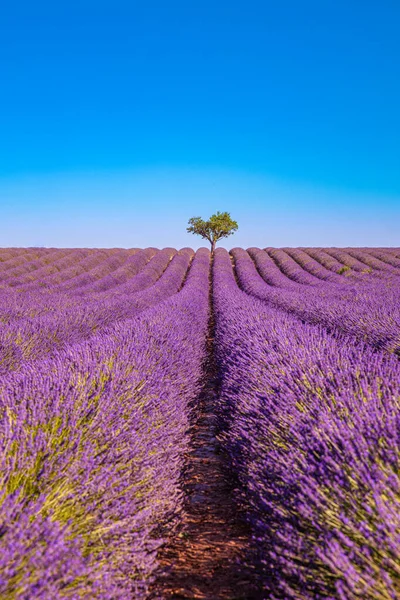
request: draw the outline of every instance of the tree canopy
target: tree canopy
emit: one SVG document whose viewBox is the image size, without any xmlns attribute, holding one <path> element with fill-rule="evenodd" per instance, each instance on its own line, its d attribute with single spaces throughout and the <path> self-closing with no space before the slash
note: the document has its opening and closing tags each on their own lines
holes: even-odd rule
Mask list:
<svg viewBox="0 0 400 600">
<path fill-rule="evenodd" d="M 212 252 L 215 250 L 216 242 L 221 239 L 230 236 L 238 229 L 238 225 L 236 221 L 232 220 L 230 214 L 227 212 L 220 212 L 218 211 L 210 217 L 206 222 L 200 217 L 193 217 L 188 220 L 189 226 L 187 232 L 199 235 L 210 242 Z"/>
</svg>

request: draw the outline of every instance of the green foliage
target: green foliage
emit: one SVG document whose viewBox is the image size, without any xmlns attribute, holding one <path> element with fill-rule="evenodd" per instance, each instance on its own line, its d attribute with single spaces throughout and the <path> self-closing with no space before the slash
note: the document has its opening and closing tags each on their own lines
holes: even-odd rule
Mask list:
<svg viewBox="0 0 400 600">
<path fill-rule="evenodd" d="M 215 248 L 216 242 L 221 239 L 230 236 L 238 229 L 238 225 L 236 221 L 232 220 L 228 212 L 221 213 L 218 211 L 210 217 L 209 220 L 205 221 L 200 217 L 193 217 L 188 221 L 189 225 L 186 232 L 198 235 L 210 242 L 212 252 Z"/>
<path fill-rule="evenodd" d="M 340 268 L 338 272 L 339 274 L 343 274 L 351 269 L 349 268 L 351 267 L 345 266 L 344 266 Z"/>
</svg>

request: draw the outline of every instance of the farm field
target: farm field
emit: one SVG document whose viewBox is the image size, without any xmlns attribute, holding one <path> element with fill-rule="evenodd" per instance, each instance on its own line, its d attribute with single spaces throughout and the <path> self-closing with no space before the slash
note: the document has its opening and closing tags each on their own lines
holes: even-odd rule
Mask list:
<svg viewBox="0 0 400 600">
<path fill-rule="evenodd" d="M 10 600 L 169 598 L 392 600 L 400 595 L 400 248 L 267 248 L 225 250 L 157 248 L 97 249 L 2 248 L 0 256 L 0 598 Z"/>
</svg>

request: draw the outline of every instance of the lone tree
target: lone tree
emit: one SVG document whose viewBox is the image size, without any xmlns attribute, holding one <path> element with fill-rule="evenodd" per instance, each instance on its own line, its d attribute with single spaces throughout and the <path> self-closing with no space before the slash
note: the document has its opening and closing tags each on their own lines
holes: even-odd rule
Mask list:
<svg viewBox="0 0 400 600">
<path fill-rule="evenodd" d="M 232 220 L 228 212 L 221 213 L 218 211 L 205 222 L 201 217 L 195 217 L 188 219 L 189 227 L 187 228 L 187 232 L 199 235 L 210 242 L 211 246 L 211 252 L 214 252 L 217 241 L 231 235 L 238 229 L 238 225 L 236 221 Z"/>
</svg>

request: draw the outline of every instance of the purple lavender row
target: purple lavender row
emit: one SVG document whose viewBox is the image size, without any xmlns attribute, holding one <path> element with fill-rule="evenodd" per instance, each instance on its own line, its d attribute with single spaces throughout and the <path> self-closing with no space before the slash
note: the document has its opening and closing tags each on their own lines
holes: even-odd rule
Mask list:
<svg viewBox="0 0 400 600">
<path fill-rule="evenodd" d="M 11 247 L 9 248 L 0 248 L 0 262 L 4 262 L 5 260 L 9 260 L 10 258 L 14 258 L 23 254 L 25 254 L 30 250 L 27 248 L 15 247 Z"/>
<path fill-rule="evenodd" d="M 31 260 L 39 258 L 54 251 L 54 249 L 50 249 L 48 248 L 44 249 L 20 248 L 14 250 L 19 250 L 20 251 L 15 253 L 12 249 L 8 252 L 9 249 L 4 249 L 7 254 L 6 259 L 0 263 L 0 272 L 6 269 L 16 267 L 30 261 Z"/>
<path fill-rule="evenodd" d="M 339 249 L 335 248 L 321 249 L 306 248 L 302 249 L 298 248 L 285 248 L 284 250 L 292 256 L 304 268 L 313 274 L 320 278 L 333 281 L 330 277 L 324 277 L 323 271 L 319 269 L 318 262 L 325 266 L 327 262 L 328 268 L 341 275 L 345 274 L 353 280 L 364 279 L 369 275 L 371 279 L 386 277 L 386 273 L 394 275 L 400 275 L 400 270 L 392 268 L 398 266 L 391 261 L 384 260 L 381 253 L 379 257 L 374 254 L 374 249 L 366 248 L 351 248 Z M 326 251 L 331 251 L 336 256 L 340 257 L 343 262 L 341 264 L 334 256 L 330 256 Z M 315 259 L 315 263 L 306 262 L 306 256 L 310 256 Z M 335 282 L 340 284 L 340 279 L 336 279 Z"/>
<path fill-rule="evenodd" d="M 240 482 L 238 501 L 246 508 L 259 558 L 253 576 L 260 576 L 265 597 L 274 600 L 359 600 L 396 599 L 400 597 L 400 410 L 400 364 L 396 358 L 384 352 L 378 352 L 361 343 L 351 343 L 347 337 L 329 335 L 322 327 L 308 325 L 247 295 L 238 289 L 227 252 L 219 248 L 214 261 L 214 303 L 216 318 L 216 349 L 221 381 L 219 416 L 223 430 L 221 440 L 231 459 L 231 465 Z"/>
<path fill-rule="evenodd" d="M 379 277 L 386 277 L 387 273 L 395 275 L 400 275 L 400 270 L 393 268 L 395 265 L 386 262 L 374 256 L 371 249 L 347 248 L 345 249 L 348 255 L 364 264 L 364 270 L 360 272 L 352 273 L 350 267 L 339 263 L 336 260 L 325 253 L 326 256 L 337 262 L 340 267 L 338 271 L 336 268 L 336 273 L 332 278 L 332 273 L 322 267 L 319 261 L 320 253 L 315 253 L 315 260 L 310 259 L 311 255 L 308 248 L 304 250 L 297 248 L 285 248 L 284 250 L 289 254 L 305 269 L 319 278 L 336 283 L 344 283 L 343 277 L 337 276 L 344 274 L 354 280 L 360 279 L 360 276 L 365 279 L 365 275 L 372 274 L 372 279 Z"/>
<path fill-rule="evenodd" d="M 333 257 L 337 257 L 347 269 L 352 269 L 362 274 L 368 274 L 372 273 L 376 276 L 384 277 L 386 272 L 395 274 L 399 274 L 398 270 L 392 268 L 400 265 L 393 264 L 390 260 L 384 260 L 385 253 L 382 250 L 371 248 L 325 248 L 324 251 Z M 374 253 L 376 249 L 378 254 Z"/>
<path fill-rule="evenodd" d="M 243 249 L 235 249 L 231 251 L 235 261 L 235 270 L 240 287 L 247 293 L 278 308 L 283 309 L 305 321 L 315 324 L 320 324 L 334 331 L 341 331 L 378 348 L 383 348 L 391 352 L 400 352 L 400 306 L 398 301 L 400 286 L 400 278 L 385 280 L 379 279 L 367 284 L 358 283 L 351 285 L 342 286 L 320 283 L 317 290 L 303 286 L 298 290 L 273 288 L 262 279 L 249 255 Z"/>
<path fill-rule="evenodd" d="M 90 293 L 103 292 L 111 289 L 126 283 L 139 273 L 156 254 L 160 251 L 155 248 L 151 247 L 143 250 L 127 259 L 123 265 L 114 271 L 102 277 L 96 281 L 80 289 L 80 292 Z"/>
<path fill-rule="evenodd" d="M 314 248 L 302 247 L 300 249 L 312 258 L 313 258 L 328 270 L 340 275 L 347 275 L 345 276 L 354 275 L 350 268 L 346 266 L 335 258 L 327 253 L 324 248 Z"/>
<path fill-rule="evenodd" d="M 300 265 L 300 267 L 316 278 L 327 282 L 343 284 L 343 278 L 341 274 L 333 272 L 325 267 L 317 260 L 299 248 L 284 248 L 282 249 Z"/>
<path fill-rule="evenodd" d="M 312 285 L 317 284 L 319 279 L 321 279 L 332 282 L 340 283 L 340 279 L 336 276 L 332 276 L 324 267 L 317 262 L 310 261 L 308 254 L 297 248 L 284 248 L 280 249 L 272 248 L 265 249 L 285 274 L 291 279 L 304 285 Z M 333 258 L 340 258 L 343 262 L 339 274 L 347 273 L 348 276 L 353 274 L 346 272 L 350 269 L 354 270 L 358 275 L 353 279 L 357 279 L 362 275 L 370 275 L 372 272 L 372 279 L 381 277 L 385 277 L 385 272 L 398 274 L 398 271 L 382 261 L 370 256 L 368 252 L 353 248 L 340 249 L 332 248 L 325 248 L 327 254 L 331 253 Z"/>
<path fill-rule="evenodd" d="M 40 357 L 41 352 L 50 353 L 55 349 L 88 337 L 100 328 L 107 326 L 120 319 L 128 318 L 159 301 L 164 289 L 165 297 L 177 291 L 187 266 L 186 260 L 178 268 L 179 272 L 170 272 L 155 295 L 142 293 L 135 304 L 132 300 L 131 294 L 142 286 L 143 290 L 153 284 L 169 262 L 172 256 L 170 248 L 161 251 L 145 277 L 133 278 L 129 289 L 125 288 L 126 294 L 111 298 L 104 296 L 95 302 L 84 296 L 80 298 L 75 294 L 69 293 L 50 297 L 46 293 L 0 294 L 0 372 L 21 367 L 25 361 L 34 360 Z M 140 267 L 142 263 L 139 258 L 135 267 Z M 140 286 L 135 288 L 135 281 Z M 143 252 L 147 259 L 147 251 Z"/>
<path fill-rule="evenodd" d="M 282 249 L 274 248 L 264 248 L 267 253 L 274 261 L 283 273 L 291 280 L 303 285 L 307 285 L 314 286 L 320 284 L 320 280 L 303 269 L 299 265 L 295 260 Z"/>
<path fill-rule="evenodd" d="M 134 267 L 136 264 L 135 258 L 137 254 L 126 250 L 120 251 L 110 256 L 107 251 L 101 250 L 98 254 L 90 256 L 76 265 L 71 265 L 71 267 L 58 275 L 54 275 L 45 281 L 45 285 L 51 292 L 60 293 L 75 294 L 85 293 L 90 290 L 90 286 L 99 282 L 103 276 L 105 277 L 115 271 L 120 269 L 128 273 L 132 272 L 130 260 L 132 256 Z M 141 251 L 147 259 L 145 265 L 148 259 L 156 254 L 157 250 L 153 248 L 149 248 Z M 30 287 L 22 288 L 23 290 L 28 289 L 36 290 L 40 291 L 43 286 L 41 281 L 35 281 Z M 171 253 L 176 253 L 176 250 L 169 248 L 162 250 L 163 256 L 168 254 L 170 261 Z M 142 258 L 139 258 L 137 264 L 143 264 Z M 134 274 L 137 275 L 137 269 L 134 268 Z"/>
<path fill-rule="evenodd" d="M 94 264 L 92 268 L 82 270 L 80 274 L 62 282 L 60 288 L 61 290 L 79 289 L 97 281 L 103 277 L 123 266 L 127 259 L 129 259 L 132 255 L 135 256 L 138 251 L 136 248 L 131 250 L 119 250 L 105 260 Z"/>
<path fill-rule="evenodd" d="M 346 248 L 347 253 L 361 262 L 365 264 L 366 268 L 374 269 L 380 271 L 386 271 L 393 272 L 394 268 L 390 265 L 369 253 L 369 251 L 363 250 L 359 248 Z"/>
<path fill-rule="evenodd" d="M 362 249 L 366 251 L 372 256 L 379 259 L 384 262 L 396 268 L 400 269 L 400 261 L 393 252 L 389 252 L 382 249 L 374 248 L 368 248 Z"/>
<path fill-rule="evenodd" d="M 79 273 L 83 272 L 88 269 L 93 268 L 102 261 L 106 260 L 110 255 L 107 250 L 90 251 L 86 249 L 81 250 L 75 249 L 64 257 L 51 264 L 48 264 L 34 271 L 19 278 L 18 287 L 18 291 L 25 291 L 31 288 L 49 287 L 53 282 L 62 281 L 70 276 L 74 277 Z M 14 283 L 13 287 L 16 287 Z"/>
<path fill-rule="evenodd" d="M 297 262 L 295 267 L 290 266 L 290 271 L 292 272 L 293 278 L 288 277 L 288 270 L 285 266 L 286 274 L 279 269 L 275 261 L 271 258 L 267 252 L 258 248 L 251 248 L 246 251 L 241 248 L 232 248 L 231 254 L 235 262 L 244 260 L 247 261 L 249 256 L 253 259 L 254 265 L 260 275 L 262 280 L 270 286 L 281 288 L 287 290 L 293 290 L 301 293 L 305 290 L 305 286 L 310 286 L 306 282 L 310 276 L 314 281 L 313 287 L 317 284 L 322 285 L 328 281 L 323 280 L 325 270 L 323 266 L 319 265 L 321 269 L 321 277 L 312 276 L 311 274 L 304 271 Z M 282 266 L 282 252 L 280 255 L 280 262 Z M 296 279 L 294 279 L 294 271 L 297 271 Z M 306 279 L 304 280 L 301 272 L 302 270 Z M 331 277 L 335 277 L 335 273 L 330 273 Z M 303 279 L 303 283 L 299 282 Z"/>
<path fill-rule="evenodd" d="M 0 248 L 0 270 L 3 270 L 3 268 L 7 268 L 7 263 L 12 264 L 16 261 L 20 260 L 22 256 L 22 261 L 26 260 L 26 256 L 30 250 L 29 248 Z M 48 251 L 48 249 L 43 249 L 43 252 Z"/>
<path fill-rule="evenodd" d="M 262 250 L 251 247 L 248 251 L 254 259 L 253 254 L 257 253 L 257 260 L 263 264 L 262 270 L 265 271 L 266 259 L 270 260 L 282 275 L 282 280 L 276 284 L 270 277 L 273 273 L 273 266 L 268 264 L 264 277 L 267 282 L 280 287 L 289 287 L 291 282 L 306 285 L 316 285 L 320 280 L 343 284 L 345 282 L 343 275 L 355 281 L 371 274 L 373 279 L 382 275 L 381 271 L 387 271 L 397 274 L 396 270 L 391 269 L 381 261 L 375 261 L 373 265 L 363 263 L 343 250 L 335 249 L 307 248 L 285 248 L 279 249 L 267 248 L 265 252 L 266 256 L 262 256 Z M 343 262 L 339 262 L 335 257 L 330 255 L 324 250 L 332 250 L 334 254 L 340 257 Z M 371 255 L 370 260 L 374 260 Z"/>
<path fill-rule="evenodd" d="M 162 275 L 177 253 L 176 249 L 167 247 L 159 251 L 148 261 L 143 269 L 133 277 L 120 285 L 114 286 L 98 292 L 98 298 L 107 297 L 118 296 L 140 292 L 154 284 Z M 188 253 L 193 257 L 193 250 L 184 247 L 180 252 L 184 254 Z M 86 293 L 85 287 L 83 287 L 81 292 Z M 77 294 L 81 291 L 77 289 Z"/>
<path fill-rule="evenodd" d="M 15 282 L 15 278 L 21 277 L 21 278 L 51 263 L 59 260 L 74 253 L 74 250 L 70 249 L 64 249 L 55 251 L 53 250 L 39 256 L 35 252 L 29 256 L 29 260 L 24 261 L 23 263 L 16 266 L 11 266 L 4 269 L 0 274 L 1 281 L 7 283 L 7 281 Z"/>
<path fill-rule="evenodd" d="M 270 285 L 275 287 L 292 288 L 298 288 L 300 284 L 287 277 L 279 268 L 276 263 L 265 251 L 258 248 L 252 247 L 247 250 L 248 253 L 254 261 L 257 266 L 257 268 L 263 279 Z M 232 249 L 232 256 L 235 257 L 235 253 L 237 249 Z"/>
<path fill-rule="evenodd" d="M 55 313 L 60 315 L 60 311 L 67 309 L 77 310 L 88 305 L 87 293 L 86 288 L 76 289 L 72 292 L 61 288 L 62 280 L 66 275 L 68 282 L 73 272 L 69 268 L 54 281 L 54 287 L 45 290 L 40 284 L 24 289 L 24 293 L 17 292 L 13 293 L 8 289 L 0 294 L 0 310 L 2 322 L 10 324 L 13 318 L 33 318 L 41 314 Z M 116 272 L 116 279 L 105 276 L 102 287 L 98 281 L 99 288 L 106 287 L 104 291 L 114 286 L 118 286 L 122 283 L 129 284 L 129 288 L 119 287 L 120 292 L 126 289 L 126 293 L 131 293 L 154 284 L 158 276 L 160 276 L 176 251 L 172 249 L 164 249 L 151 265 L 141 273 L 149 260 L 156 253 L 156 249 L 148 248 L 129 258 Z M 74 276 L 78 276 L 81 272 L 78 262 L 79 271 L 74 270 Z M 78 298 L 81 293 L 86 296 L 82 299 Z"/>
<path fill-rule="evenodd" d="M 193 249 L 183 249 L 174 255 L 162 277 L 147 288 L 135 294 L 125 287 L 125 292 L 98 299 L 84 297 L 80 300 L 74 297 L 66 296 L 70 303 L 62 311 L 60 304 L 56 312 L 39 314 L 34 318 L 9 320 L 7 324 L 0 327 L 0 373 L 26 368 L 29 363 L 37 360 L 46 355 L 52 355 L 56 350 L 81 341 L 108 327 L 112 326 L 115 322 L 130 319 L 141 312 L 165 300 L 178 292 L 181 287 L 193 256 Z M 159 265 L 165 268 L 165 257 L 169 258 L 171 253 L 169 249 L 163 256 L 161 252 L 155 257 L 161 259 Z M 149 277 L 156 278 L 159 274 L 155 264 Z"/>
<path fill-rule="evenodd" d="M 18 291 L 33 288 L 47 287 L 54 282 L 59 280 L 63 281 L 96 268 L 101 262 L 105 261 L 111 257 L 115 256 L 115 251 L 102 249 L 100 250 L 92 251 L 88 253 L 87 251 L 73 250 L 66 258 L 67 260 L 58 261 L 50 265 L 46 265 L 26 276 L 18 282 Z M 16 287 L 15 282 L 12 282 L 13 287 Z"/>
<path fill-rule="evenodd" d="M 8 269 L 1 274 L 1 279 L 8 285 L 16 287 L 20 290 L 32 287 L 50 287 L 50 286 L 72 278 L 91 270 L 95 270 L 102 262 L 111 262 L 113 258 L 122 262 L 124 256 L 128 256 L 138 251 L 138 249 L 103 249 L 99 250 L 91 249 L 69 249 L 63 250 L 53 250 L 47 255 L 35 260 L 28 262 L 16 269 Z"/>
<path fill-rule="evenodd" d="M 40 600 L 53 600 L 57 598 L 91 598 L 106 600 L 148 597 L 148 589 L 158 568 L 157 551 L 167 535 L 172 535 L 182 508 L 180 480 L 188 438 L 190 407 L 198 392 L 204 358 L 208 316 L 208 291 L 209 251 L 203 248 L 197 252 L 182 291 L 134 320 L 117 324 L 111 332 L 70 348 L 18 375 L 12 374 L 0 380 L 1 444 L 0 527 L 0 597 L 5 598 L 34 598 Z"/>
<path fill-rule="evenodd" d="M 324 251 L 329 255 L 335 258 L 345 266 L 350 268 L 355 271 L 367 274 L 372 271 L 370 267 L 361 261 L 344 250 L 340 248 L 324 248 Z"/>
<path fill-rule="evenodd" d="M 396 262 L 396 257 L 399 253 L 399 250 L 394 247 L 390 248 L 366 247 L 364 248 L 357 248 L 357 250 L 361 250 L 378 259 L 384 263 L 390 264 L 392 266 L 400 267 L 400 262 L 398 259 Z M 391 262 L 391 259 L 395 261 L 393 265 Z"/>
</svg>

